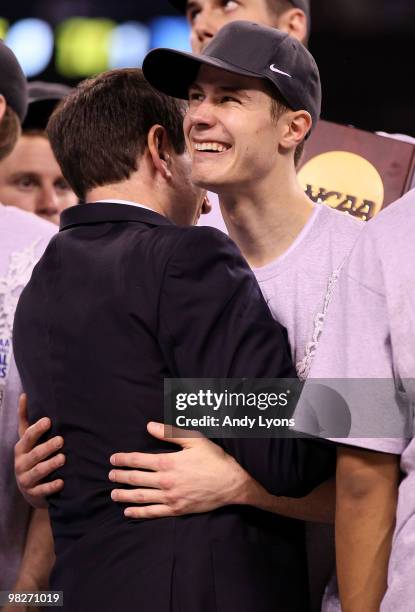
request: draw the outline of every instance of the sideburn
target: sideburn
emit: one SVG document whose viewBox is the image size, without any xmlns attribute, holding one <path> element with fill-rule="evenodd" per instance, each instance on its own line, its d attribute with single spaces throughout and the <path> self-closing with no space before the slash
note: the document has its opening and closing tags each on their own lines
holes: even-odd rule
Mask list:
<svg viewBox="0 0 415 612">
<path fill-rule="evenodd" d="M 12 151 L 21 133 L 21 129 L 20 122 L 16 113 L 8 106 L 7 107 L 3 118 L 0 122 L 0 161 L 9 155 Z"/>
</svg>

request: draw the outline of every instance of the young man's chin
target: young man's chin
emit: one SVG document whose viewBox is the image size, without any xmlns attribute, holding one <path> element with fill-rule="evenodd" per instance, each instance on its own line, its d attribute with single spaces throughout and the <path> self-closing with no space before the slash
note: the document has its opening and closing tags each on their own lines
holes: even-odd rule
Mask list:
<svg viewBox="0 0 415 612">
<path fill-rule="evenodd" d="M 226 189 L 226 182 L 218 179 L 216 181 L 210 177 L 200 176 L 196 176 L 192 175 L 192 182 L 198 187 L 202 188 L 208 192 L 212 192 L 219 195 L 222 190 Z"/>
</svg>

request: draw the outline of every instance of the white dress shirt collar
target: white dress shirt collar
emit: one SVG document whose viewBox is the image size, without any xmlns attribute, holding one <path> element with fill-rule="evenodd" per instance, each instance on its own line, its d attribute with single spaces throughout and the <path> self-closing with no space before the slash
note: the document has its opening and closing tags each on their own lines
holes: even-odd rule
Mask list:
<svg viewBox="0 0 415 612">
<path fill-rule="evenodd" d="M 143 205 L 139 203 L 127 200 L 109 199 L 105 199 L 103 200 L 99 200 L 94 202 L 97 203 L 110 203 L 123 204 L 142 208 L 155 212 L 157 212 L 147 206 Z"/>
</svg>

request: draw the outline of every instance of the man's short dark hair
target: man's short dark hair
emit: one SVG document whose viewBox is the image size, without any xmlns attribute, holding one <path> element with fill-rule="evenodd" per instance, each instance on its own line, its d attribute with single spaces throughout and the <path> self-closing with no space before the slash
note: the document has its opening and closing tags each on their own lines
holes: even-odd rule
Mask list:
<svg viewBox="0 0 415 612">
<path fill-rule="evenodd" d="M 180 154 L 186 150 L 182 126 L 185 109 L 185 104 L 153 89 L 145 80 L 140 69 L 118 69 L 103 73 L 95 78 L 84 81 L 61 102 L 51 116 L 47 127 L 47 131 L 54 154 L 68 183 L 81 200 L 85 199 L 86 193 L 94 187 L 120 182 L 129 178 L 138 168 L 137 161 L 144 152 L 146 146 L 148 133 L 153 125 L 160 124 L 165 128 L 175 151 Z"/>
<path fill-rule="evenodd" d="M 0 161 L 11 153 L 21 133 L 20 121 L 16 112 L 7 104 L 4 115 L 0 122 Z"/>
</svg>

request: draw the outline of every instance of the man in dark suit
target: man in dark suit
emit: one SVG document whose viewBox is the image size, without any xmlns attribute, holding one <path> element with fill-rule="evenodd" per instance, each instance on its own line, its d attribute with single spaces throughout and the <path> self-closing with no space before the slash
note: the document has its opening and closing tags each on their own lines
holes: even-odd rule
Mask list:
<svg viewBox="0 0 415 612">
<path fill-rule="evenodd" d="M 32 422 L 45 414 L 52 419 L 51 435 L 64 435 L 66 460 L 52 477 L 65 479 L 65 488 L 48 498 L 57 558 L 50 587 L 64 590 L 64 609 L 72 612 L 130 610 L 163 612 L 264 611 L 305 612 L 307 608 L 307 584 L 302 529 L 295 521 L 267 514 L 252 508 L 229 506 L 211 513 L 146 521 L 126 520 L 120 505 L 112 503 L 108 469 L 109 456 L 118 449 L 156 453 L 175 448 L 147 434 L 146 423 L 163 418 L 163 379 L 167 377 L 294 377 L 285 331 L 273 320 L 250 269 L 232 241 L 216 229 L 190 227 L 199 215 L 204 195 L 190 183 L 190 165 L 182 134 L 183 105 L 152 89 L 137 70 L 115 70 L 80 85 L 54 112 L 47 131 L 64 175 L 81 201 L 87 202 L 63 212 L 60 232 L 51 242 L 22 295 L 16 314 L 14 336 L 16 360 L 29 401 L 29 415 Z M 331 450 L 294 439 L 223 440 L 219 442 L 256 478 L 274 494 L 302 496 L 331 474 Z"/>
</svg>

